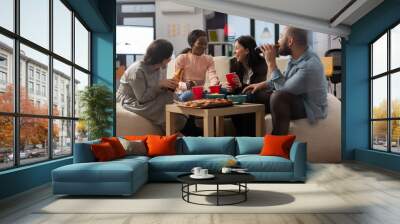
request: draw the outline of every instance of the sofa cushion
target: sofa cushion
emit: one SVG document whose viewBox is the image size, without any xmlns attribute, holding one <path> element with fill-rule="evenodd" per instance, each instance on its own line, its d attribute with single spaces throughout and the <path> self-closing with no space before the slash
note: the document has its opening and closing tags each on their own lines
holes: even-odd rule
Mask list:
<svg viewBox="0 0 400 224">
<path fill-rule="evenodd" d="M 96 159 L 96 161 L 100 161 L 100 162 L 113 160 L 117 158 L 119 158 L 118 157 L 115 152 L 115 151 L 110 143 L 106 142 L 104 142 L 97 144 L 93 144 L 91 145 L 91 149 Z"/>
<path fill-rule="evenodd" d="M 133 135 L 130 135 L 122 137 L 127 140 L 134 141 L 140 140 L 141 141 L 145 142 L 147 139 L 147 135 L 139 135 L 137 136 Z"/>
<path fill-rule="evenodd" d="M 219 154 L 234 155 L 235 151 L 235 142 L 233 137 L 184 137 L 179 141 L 178 148 L 178 154 L 194 155 L 205 154 Z"/>
<path fill-rule="evenodd" d="M 125 162 L 129 163 L 136 160 L 138 161 L 147 162 L 149 162 L 147 161 L 151 158 L 146 156 L 133 155 L 129 155 L 131 156 L 126 156 L 126 157 L 115 160 L 112 162 Z"/>
<path fill-rule="evenodd" d="M 236 149 L 236 155 L 251 154 L 259 154 L 263 146 L 264 142 L 263 143 L 264 139 L 263 137 L 236 137 L 237 146 Z"/>
<path fill-rule="evenodd" d="M 102 142 L 106 142 L 110 143 L 112 147 L 114 150 L 115 154 L 117 158 L 121 158 L 126 156 L 126 152 L 123 146 L 119 140 L 119 138 L 115 137 L 104 137 L 100 139 Z"/>
<path fill-rule="evenodd" d="M 128 182 L 132 181 L 132 177 L 134 172 L 139 172 L 148 171 L 144 167 L 148 166 L 145 161 L 131 159 L 130 161 L 119 160 L 106 162 L 84 163 L 79 163 L 67 165 L 53 170 L 53 181 L 64 182 Z"/>
<path fill-rule="evenodd" d="M 260 153 L 260 155 L 265 156 L 278 156 L 283 157 L 287 159 L 289 159 L 290 150 L 293 143 L 296 137 L 295 135 L 279 135 L 281 136 L 266 134 L 264 138 L 264 145 Z"/>
<path fill-rule="evenodd" d="M 120 141 L 126 152 L 126 155 L 139 155 L 143 156 L 147 155 L 147 150 L 145 142 L 140 140 L 128 140 L 123 138 L 119 138 Z"/>
<path fill-rule="evenodd" d="M 249 155 L 239 155 L 235 157 L 238 161 L 241 168 L 247 168 L 249 172 L 292 172 L 293 170 L 293 163 L 289 160 L 282 157 L 272 156 Z"/>
<path fill-rule="evenodd" d="M 171 172 L 169 171 L 180 172 L 191 172 L 192 167 L 202 167 L 208 169 L 212 172 L 218 171 L 226 164 L 229 159 L 236 159 L 230 155 L 222 155 L 210 154 L 208 155 L 183 155 L 167 156 L 163 156 L 155 157 L 149 160 L 149 170 L 153 172 L 156 171 Z"/>
<path fill-rule="evenodd" d="M 146 141 L 148 149 L 148 156 L 155 157 L 153 156 L 171 155 L 175 155 L 176 153 L 176 144 L 177 136 L 175 133 L 174 135 L 168 136 L 150 135 L 148 136 Z"/>
</svg>

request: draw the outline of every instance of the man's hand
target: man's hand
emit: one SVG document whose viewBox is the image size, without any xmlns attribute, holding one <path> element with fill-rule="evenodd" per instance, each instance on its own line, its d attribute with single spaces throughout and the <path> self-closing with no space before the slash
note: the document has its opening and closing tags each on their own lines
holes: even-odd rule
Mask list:
<svg viewBox="0 0 400 224">
<path fill-rule="evenodd" d="M 266 44 L 261 46 L 260 49 L 264 55 L 265 60 L 268 66 L 268 70 L 271 71 L 272 71 L 277 68 L 276 63 L 277 51 L 275 45 L 270 44 Z"/>
<path fill-rule="evenodd" d="M 174 80 L 170 79 L 163 79 L 165 80 L 160 80 L 159 83 L 159 87 L 163 89 L 168 89 L 173 91 L 177 88 L 178 84 L 178 82 Z"/>
<path fill-rule="evenodd" d="M 261 83 L 257 83 L 249 85 L 248 86 L 244 88 L 242 92 L 245 93 L 249 93 L 249 92 L 253 94 L 256 92 L 264 89 L 268 87 L 267 86 L 265 82 L 259 82 Z"/>
</svg>

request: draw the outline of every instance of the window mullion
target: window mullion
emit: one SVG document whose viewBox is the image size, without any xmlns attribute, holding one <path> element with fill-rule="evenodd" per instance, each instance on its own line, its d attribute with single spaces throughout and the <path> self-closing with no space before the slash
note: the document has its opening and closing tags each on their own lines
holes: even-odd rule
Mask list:
<svg viewBox="0 0 400 224">
<path fill-rule="evenodd" d="M 369 59 L 370 64 L 369 69 L 370 69 L 369 74 L 370 85 L 369 98 L 369 113 L 370 121 L 369 126 L 370 136 L 369 134 L 370 139 L 369 143 L 370 147 L 370 149 L 373 149 L 373 143 L 374 139 L 373 132 L 373 120 L 372 122 L 373 116 L 373 78 L 372 80 L 373 65 L 372 61 L 373 55 L 373 48 L 371 44 L 369 47 L 370 56 Z"/>
<path fill-rule="evenodd" d="M 71 67 L 72 71 L 71 76 L 71 89 L 72 93 L 71 97 L 72 102 L 71 109 L 71 117 L 75 118 L 75 13 L 76 12 L 72 11 L 71 21 L 72 25 L 72 31 L 71 35 L 72 35 L 71 41 L 72 47 L 71 51 L 72 59 L 73 66 Z M 74 153 L 75 137 L 75 133 L 76 127 L 75 129 L 76 123 L 75 119 L 74 121 L 73 119 L 72 124 L 71 140 L 71 144 L 72 156 Z"/>
<path fill-rule="evenodd" d="M 388 92 L 387 91 L 388 102 L 388 118 L 390 118 L 392 117 L 391 108 L 391 75 L 389 72 L 387 75 L 387 82 L 388 88 L 387 86 Z M 390 28 L 387 33 L 387 71 L 390 71 L 390 48 L 391 50 L 390 41 L 391 37 L 390 36 Z M 391 126 L 392 120 L 388 121 L 388 142 L 389 140 L 388 147 L 388 152 L 391 152 L 391 144 L 392 146 L 391 134 L 392 124 Z"/>
<path fill-rule="evenodd" d="M 53 159 L 53 121 L 52 117 L 53 115 L 53 63 L 53 59 L 52 55 L 49 55 L 49 61 L 48 82 L 48 94 L 49 101 L 48 99 L 49 109 L 48 111 L 50 118 L 48 121 L 48 143 L 49 160 Z M 49 48 L 50 52 L 53 52 L 53 0 L 49 0 Z"/>
<path fill-rule="evenodd" d="M 14 38 L 14 69 L 13 67 L 14 72 L 14 113 L 19 115 L 20 109 L 20 104 L 19 106 L 20 96 L 20 42 L 18 38 Z M 19 166 L 20 162 L 20 155 L 19 151 L 20 147 L 19 148 L 20 142 L 20 118 L 14 115 L 14 132 L 13 136 L 14 140 L 14 166 Z M 17 35 L 19 35 L 20 29 L 20 17 L 19 13 L 20 11 L 20 0 L 15 0 L 14 3 L 14 29 Z"/>
</svg>

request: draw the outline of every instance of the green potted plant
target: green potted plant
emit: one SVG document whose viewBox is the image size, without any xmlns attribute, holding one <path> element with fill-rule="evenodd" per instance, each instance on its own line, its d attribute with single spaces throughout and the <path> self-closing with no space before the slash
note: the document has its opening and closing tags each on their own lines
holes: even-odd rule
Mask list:
<svg viewBox="0 0 400 224">
<path fill-rule="evenodd" d="M 83 122 L 87 128 L 89 140 L 98 139 L 98 138 L 110 136 L 110 134 L 107 130 L 111 127 L 112 123 L 113 107 L 113 95 L 111 91 L 104 85 L 100 84 L 96 84 L 86 87 L 81 93 L 80 91 L 79 105 L 82 111 L 81 114 L 81 118 Z"/>
</svg>

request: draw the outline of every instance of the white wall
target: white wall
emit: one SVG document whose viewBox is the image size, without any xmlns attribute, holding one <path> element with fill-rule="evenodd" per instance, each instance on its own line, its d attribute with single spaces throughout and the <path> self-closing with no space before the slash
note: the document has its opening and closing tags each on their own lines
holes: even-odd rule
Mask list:
<svg viewBox="0 0 400 224">
<path fill-rule="evenodd" d="M 161 0 L 155 0 L 156 10 L 156 39 L 163 38 L 171 41 L 174 47 L 174 51 L 175 55 L 176 55 L 185 48 L 188 47 L 187 36 L 189 32 L 195 29 L 205 29 L 205 19 L 204 14 L 202 9 L 195 8 L 193 12 L 163 12 L 163 9 L 169 9 L 173 8 L 180 9 L 184 9 L 185 7 L 169 1 Z"/>
<path fill-rule="evenodd" d="M 336 36 L 326 34 L 317 32 L 313 32 L 312 39 L 312 47 L 315 52 L 321 57 L 324 57 L 326 51 L 330 49 L 339 48 L 340 50 L 341 46 L 341 45 L 338 38 L 335 38 Z"/>
</svg>

